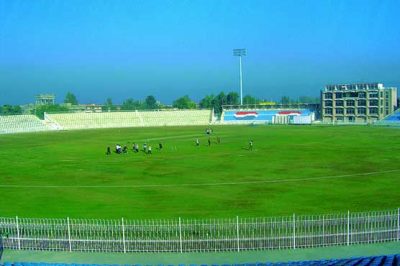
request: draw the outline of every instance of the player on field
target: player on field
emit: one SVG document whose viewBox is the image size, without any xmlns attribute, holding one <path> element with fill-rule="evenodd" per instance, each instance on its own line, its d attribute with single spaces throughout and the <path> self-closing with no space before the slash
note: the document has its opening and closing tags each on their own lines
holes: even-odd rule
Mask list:
<svg viewBox="0 0 400 266">
<path fill-rule="evenodd" d="M 117 154 L 121 154 L 122 150 L 121 145 L 117 144 L 115 150 Z"/>
<path fill-rule="evenodd" d="M 199 146 L 199 139 L 197 137 L 195 142 L 196 144 L 196 146 Z"/>
<path fill-rule="evenodd" d="M 163 145 L 160 141 L 159 143 L 159 150 L 162 150 L 163 146 Z"/>
<path fill-rule="evenodd" d="M 152 154 L 152 148 L 150 144 L 148 147 L 148 154 Z"/>
<path fill-rule="evenodd" d="M 211 140 L 212 139 L 208 138 L 208 146 L 211 146 Z"/>
<path fill-rule="evenodd" d="M 250 140 L 249 143 L 249 150 L 252 150 L 253 148 L 253 140 Z"/>
<path fill-rule="evenodd" d="M 111 150 L 109 146 L 107 148 L 106 155 L 111 155 Z"/>
<path fill-rule="evenodd" d="M 146 154 L 147 152 L 147 145 L 145 142 L 143 145 L 143 150 Z"/>
</svg>

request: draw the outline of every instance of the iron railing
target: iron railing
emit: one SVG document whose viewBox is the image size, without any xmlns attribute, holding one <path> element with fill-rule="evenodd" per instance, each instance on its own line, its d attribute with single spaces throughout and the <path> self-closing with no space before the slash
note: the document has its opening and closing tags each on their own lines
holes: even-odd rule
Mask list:
<svg viewBox="0 0 400 266">
<path fill-rule="evenodd" d="M 324 215 L 257 218 L 201 219 L 132 220 L 118 219 L 111 220 L 93 219 L 52 219 L 14 218 L 0 218 L 0 232 L 3 236 L 3 245 L 6 249 L 77 251 L 108 252 L 195 252 L 218 251 L 233 251 L 279 249 L 289 249 L 383 242 L 400 240 L 400 209 L 395 210 Z"/>
</svg>

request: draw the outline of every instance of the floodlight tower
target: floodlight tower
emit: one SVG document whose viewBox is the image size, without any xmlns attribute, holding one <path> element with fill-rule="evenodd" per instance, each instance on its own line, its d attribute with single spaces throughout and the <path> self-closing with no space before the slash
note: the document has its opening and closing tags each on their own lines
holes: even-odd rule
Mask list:
<svg viewBox="0 0 400 266">
<path fill-rule="evenodd" d="M 243 48 L 239 49 L 234 49 L 233 51 L 233 55 L 235 56 L 239 56 L 240 75 L 240 105 L 243 105 L 243 96 L 242 79 L 242 56 L 246 56 L 247 50 Z"/>
</svg>

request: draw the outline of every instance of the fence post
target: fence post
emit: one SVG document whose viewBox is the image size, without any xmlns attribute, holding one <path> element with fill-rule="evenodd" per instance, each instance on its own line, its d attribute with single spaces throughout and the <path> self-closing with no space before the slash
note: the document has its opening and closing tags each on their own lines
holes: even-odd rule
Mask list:
<svg viewBox="0 0 400 266">
<path fill-rule="evenodd" d="M 293 249 L 296 249 L 296 232 L 295 228 L 296 230 L 295 217 L 295 212 L 293 215 Z"/>
<path fill-rule="evenodd" d="M 322 239 L 323 237 L 322 241 L 324 247 L 325 245 L 325 219 L 323 214 L 322 216 Z"/>
<path fill-rule="evenodd" d="M 68 216 L 67 219 L 67 223 L 68 235 L 69 247 L 69 251 L 72 252 L 72 247 L 71 238 L 70 225 L 70 221 Z"/>
<path fill-rule="evenodd" d="M 122 224 L 121 222 L 122 227 L 122 231 L 123 245 L 123 249 L 124 253 L 126 253 L 126 249 L 125 236 L 125 230 L 124 223 L 124 219 L 123 216 L 121 220 Z"/>
<path fill-rule="evenodd" d="M 183 253 L 182 240 L 182 230 L 181 221 L 181 217 L 179 217 L 179 229 L 180 245 L 180 253 Z"/>
<path fill-rule="evenodd" d="M 398 208 L 397 219 L 398 234 L 397 241 L 400 241 L 400 208 Z"/>
<path fill-rule="evenodd" d="M 237 251 L 240 252 L 240 242 L 239 227 L 239 218 L 237 215 L 236 219 L 237 239 Z"/>
<path fill-rule="evenodd" d="M 19 223 L 18 216 L 16 216 L 16 221 L 17 237 L 18 248 L 20 251 L 21 247 L 20 238 Z"/>
<path fill-rule="evenodd" d="M 347 246 L 349 246 L 350 242 L 350 212 L 348 209 L 347 222 Z"/>
</svg>

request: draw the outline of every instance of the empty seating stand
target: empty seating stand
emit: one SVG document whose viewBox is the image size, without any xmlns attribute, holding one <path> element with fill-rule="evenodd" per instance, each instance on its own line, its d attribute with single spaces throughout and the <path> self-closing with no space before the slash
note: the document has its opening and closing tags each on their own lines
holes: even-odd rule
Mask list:
<svg viewBox="0 0 400 266">
<path fill-rule="evenodd" d="M 212 110 L 176 110 L 166 111 L 162 111 L 144 111 L 122 112 L 81 113 L 48 114 L 45 117 L 53 122 L 58 124 L 60 128 L 65 130 L 82 129 L 109 128 L 140 127 L 178 126 L 195 125 L 209 125 L 212 115 Z"/>
<path fill-rule="evenodd" d="M 14 115 L 10 116 L 0 116 L 0 134 L 9 134 L 14 133 L 31 132 L 45 131 L 50 130 L 40 119 L 33 115 Z"/>
<path fill-rule="evenodd" d="M 391 123 L 400 123 L 400 110 L 397 111 L 390 115 L 386 117 L 383 121 Z"/>
<path fill-rule="evenodd" d="M 278 263 L 258 262 L 254 263 L 232 264 L 209 264 L 211 266 L 297 266 L 314 265 L 337 266 L 341 265 L 352 266 L 361 266 L 365 265 L 374 266 L 396 266 L 400 265 L 400 254 L 396 255 L 375 256 L 371 257 L 361 257 L 345 259 L 335 259 L 323 260 L 307 261 L 285 262 Z M 114 264 L 113 265 L 107 264 L 74 264 L 52 263 L 44 263 L 22 262 L 16 262 L 12 263 L 6 262 L 1 266 L 119 266 Z M 188 264 L 191 266 L 207 266 L 208 264 L 202 264 L 198 265 L 192 264 Z M 141 266 L 143 265 L 137 264 L 133 264 L 130 266 Z M 186 264 L 179 264 L 179 266 L 183 266 Z M 163 265 L 156 265 L 159 266 L 165 266 Z"/>
</svg>

